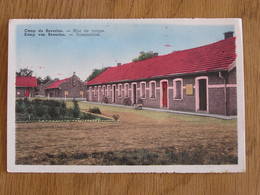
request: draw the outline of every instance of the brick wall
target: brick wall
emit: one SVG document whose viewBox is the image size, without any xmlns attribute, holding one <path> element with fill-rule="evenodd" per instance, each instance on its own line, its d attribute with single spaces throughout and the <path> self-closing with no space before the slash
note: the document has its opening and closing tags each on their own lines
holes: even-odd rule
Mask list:
<svg viewBox="0 0 260 195">
<path fill-rule="evenodd" d="M 225 98 L 224 83 L 224 78 L 221 78 L 218 72 L 213 73 L 203 74 L 193 76 L 177 77 L 182 79 L 183 88 L 182 95 L 182 99 L 174 99 L 174 92 L 173 87 L 174 85 L 173 80 L 177 78 L 170 78 L 166 79 L 168 82 L 168 108 L 173 110 L 184 111 L 189 111 L 196 112 L 196 99 L 195 78 L 201 76 L 208 76 L 208 105 L 209 113 L 218 114 L 224 115 L 226 113 L 230 115 L 236 113 L 236 88 L 227 88 L 227 100 L 228 107 L 226 108 Z M 140 97 L 142 99 L 144 107 L 160 108 L 161 104 L 161 94 L 160 81 L 163 79 L 152 79 L 154 80 L 143 81 L 146 85 L 146 93 L 145 98 L 141 97 L 141 82 L 133 82 L 137 84 L 137 101 Z M 125 91 L 120 97 L 118 96 L 119 90 L 118 84 L 115 84 L 116 88 L 115 99 L 115 104 L 122 104 L 125 98 Z M 155 81 L 156 83 L 155 98 L 151 98 L 150 89 L 150 81 Z M 228 81 L 235 84 L 235 70 L 228 75 Z M 132 99 L 133 92 L 132 91 L 132 85 L 129 81 L 129 94 L 128 98 Z M 186 85 L 192 86 L 191 90 L 188 94 L 186 91 Z M 112 103 L 112 95 L 107 97 L 108 103 Z M 98 101 L 97 96 L 92 97 L 92 101 Z M 122 90 L 125 88 L 124 83 L 122 83 Z M 112 91 L 112 85 L 110 85 Z M 100 102 L 102 99 L 100 96 Z"/>
</svg>

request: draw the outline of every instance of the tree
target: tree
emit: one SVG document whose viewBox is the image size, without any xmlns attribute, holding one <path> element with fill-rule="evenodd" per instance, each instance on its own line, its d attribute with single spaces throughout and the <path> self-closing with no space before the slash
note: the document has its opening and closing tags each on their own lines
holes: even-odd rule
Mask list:
<svg viewBox="0 0 260 195">
<path fill-rule="evenodd" d="M 80 115 L 80 109 L 77 101 L 75 99 L 73 102 L 73 109 L 72 113 L 73 111 L 73 116 L 74 118 L 78 118 Z"/>
<path fill-rule="evenodd" d="M 47 83 L 52 80 L 50 76 L 47 76 L 43 78 L 39 77 L 37 79 L 38 85 L 44 84 L 43 85 Z"/>
<path fill-rule="evenodd" d="M 132 61 L 135 62 L 151 58 L 159 55 L 158 54 L 158 53 L 151 51 L 146 52 L 142 51 L 140 52 L 138 57 L 133 59 Z"/>
<path fill-rule="evenodd" d="M 16 72 L 16 76 L 26 76 L 24 77 L 32 76 L 33 72 L 33 71 L 27 68 L 22 68 L 18 71 L 20 72 Z"/>
<path fill-rule="evenodd" d="M 93 79 L 106 70 L 107 70 L 108 67 L 103 67 L 105 68 L 98 69 L 94 69 L 91 74 L 90 74 L 86 80 L 89 81 Z"/>
</svg>

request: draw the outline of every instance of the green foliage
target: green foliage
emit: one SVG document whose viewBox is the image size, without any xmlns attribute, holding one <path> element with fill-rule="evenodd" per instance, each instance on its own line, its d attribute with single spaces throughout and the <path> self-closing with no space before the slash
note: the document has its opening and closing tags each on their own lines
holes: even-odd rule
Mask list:
<svg viewBox="0 0 260 195">
<path fill-rule="evenodd" d="M 112 115 L 112 118 L 116 121 L 118 121 L 120 117 L 118 114 L 114 114 L 116 115 Z"/>
<path fill-rule="evenodd" d="M 107 104 L 109 101 L 107 97 L 103 97 L 102 103 L 103 102 Z"/>
<path fill-rule="evenodd" d="M 143 100 L 140 98 L 138 98 L 137 103 L 138 104 L 143 104 Z"/>
<path fill-rule="evenodd" d="M 32 76 L 33 72 L 33 71 L 27 68 L 23 68 L 18 71 L 20 72 L 16 72 L 16 76 Z"/>
<path fill-rule="evenodd" d="M 106 119 L 87 113 L 81 112 L 77 101 L 73 101 L 73 106 L 72 108 L 68 108 L 66 107 L 66 103 L 64 101 L 46 100 L 41 100 L 37 99 L 30 101 L 26 99 L 20 99 L 16 101 L 16 121 L 21 121 L 54 120 L 72 120 L 76 119 L 91 120 L 95 119 L 96 120 L 100 119 L 101 120 L 106 120 Z M 101 114 L 100 109 L 96 107 L 89 110 L 92 112 L 93 113 Z"/>
<path fill-rule="evenodd" d="M 26 106 L 23 100 L 20 99 L 16 101 L 16 113 L 24 113 L 26 110 Z"/>
<path fill-rule="evenodd" d="M 98 69 L 94 69 L 91 74 L 90 74 L 86 80 L 89 81 L 93 79 L 106 70 L 108 67 L 103 67 L 105 68 Z"/>
<path fill-rule="evenodd" d="M 146 52 L 142 51 L 140 52 L 138 57 L 133 59 L 132 61 L 135 62 L 151 58 L 159 55 L 157 54 L 159 53 L 155 53 L 152 51 L 150 51 Z"/>
<path fill-rule="evenodd" d="M 80 118 L 86 120 L 90 120 L 95 119 L 97 118 L 89 113 L 81 113 Z"/>
<path fill-rule="evenodd" d="M 74 100 L 73 103 L 73 117 L 75 118 L 79 118 L 80 114 L 80 109 L 77 101 Z"/>
<path fill-rule="evenodd" d="M 89 108 L 89 110 L 88 111 L 92 113 L 99 114 L 101 114 L 101 112 L 99 108 L 97 107 L 92 107 L 94 108 Z"/>
<path fill-rule="evenodd" d="M 131 104 L 132 106 L 132 102 L 130 98 L 128 97 L 129 98 L 124 98 L 123 100 L 123 104 L 126 105 L 130 106 Z"/>
<path fill-rule="evenodd" d="M 47 76 L 43 78 L 39 77 L 37 78 L 37 82 L 39 85 L 42 84 L 44 85 L 45 84 L 52 80 L 50 76 Z"/>
</svg>

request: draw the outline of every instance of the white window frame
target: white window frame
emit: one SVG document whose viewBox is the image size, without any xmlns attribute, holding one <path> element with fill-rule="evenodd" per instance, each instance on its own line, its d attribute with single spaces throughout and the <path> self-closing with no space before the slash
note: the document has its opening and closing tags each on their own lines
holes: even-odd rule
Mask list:
<svg viewBox="0 0 260 195">
<path fill-rule="evenodd" d="M 124 92 L 125 90 L 124 94 L 125 93 L 124 95 L 127 99 L 129 96 L 129 83 L 125 83 L 124 86 Z M 126 87 L 126 86 L 127 86 L 128 87 Z M 127 88 L 127 91 L 126 89 Z"/>
<path fill-rule="evenodd" d="M 156 97 L 156 81 L 152 80 L 154 81 L 150 81 L 149 84 L 149 94 L 150 98 L 155 99 Z M 153 88 L 155 88 L 154 91 L 155 93 L 153 98 L 152 96 L 152 84 L 153 82 L 155 87 Z"/>
<path fill-rule="evenodd" d="M 160 81 L 160 106 L 162 109 L 163 105 L 163 90 L 162 83 L 165 82 L 167 83 L 167 107 L 169 110 L 170 100 L 169 96 L 169 92 L 170 86 L 169 88 L 169 83 L 168 79 L 164 79 Z"/>
<path fill-rule="evenodd" d="M 146 99 L 146 82 L 142 81 L 141 83 L 140 81 L 140 98 L 142 99 Z M 142 84 L 144 84 L 144 89 L 145 87 L 144 93 L 143 95 Z M 143 96 L 144 94 L 144 98 Z"/>
<path fill-rule="evenodd" d="M 98 89 L 96 85 L 94 88 L 94 96 L 97 97 L 98 93 Z"/>
<path fill-rule="evenodd" d="M 107 96 L 106 91 L 106 86 L 104 84 L 102 87 L 102 93 L 105 98 Z"/>
<path fill-rule="evenodd" d="M 106 87 L 107 93 L 107 97 L 111 97 L 111 85 L 107 85 Z"/>
<path fill-rule="evenodd" d="M 207 106 L 206 112 L 209 112 L 209 87 L 208 76 L 198 76 L 200 77 L 196 77 L 195 80 L 195 108 L 196 112 L 200 111 L 199 108 L 199 103 L 200 105 L 199 98 L 199 80 L 205 79 L 206 81 L 207 98 L 206 102 L 207 100 L 206 108 Z"/>
<path fill-rule="evenodd" d="M 121 99 L 122 95 L 122 84 L 118 84 L 118 97 L 120 97 Z"/>
<path fill-rule="evenodd" d="M 176 100 L 183 100 L 183 79 L 181 78 L 177 78 L 173 80 L 173 99 Z M 176 90 L 177 92 L 176 83 L 178 81 L 182 82 L 181 83 L 181 98 L 176 98 Z"/>
</svg>

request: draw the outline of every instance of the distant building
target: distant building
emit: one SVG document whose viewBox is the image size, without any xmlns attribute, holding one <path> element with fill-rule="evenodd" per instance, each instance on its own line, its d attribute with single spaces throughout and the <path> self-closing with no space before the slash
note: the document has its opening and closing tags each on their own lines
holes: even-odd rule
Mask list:
<svg viewBox="0 0 260 195">
<path fill-rule="evenodd" d="M 105 102 L 109 103 L 134 105 L 135 104 L 141 103 L 146 107 L 160 108 L 181 111 L 199 112 L 226 115 L 237 115 L 237 109 L 236 58 L 235 39 L 232 32 L 226 32 L 225 39 L 214 43 L 199 47 L 170 53 L 162 56 L 158 56 L 145 60 L 123 64 L 119 66 L 109 68 L 99 75 L 86 83 L 87 89 L 87 100 L 95 102 Z"/>
<path fill-rule="evenodd" d="M 36 91 L 37 85 L 37 81 L 36 77 L 28 76 L 16 76 L 16 97 L 34 97 Z"/>
<path fill-rule="evenodd" d="M 84 88 L 84 82 L 81 81 L 79 77 L 78 78 L 74 72 L 73 75 L 74 76 L 61 80 L 57 80 L 45 87 L 45 96 L 49 97 L 66 98 L 83 98 L 85 97 Z"/>
</svg>

